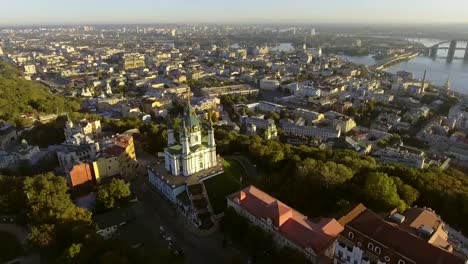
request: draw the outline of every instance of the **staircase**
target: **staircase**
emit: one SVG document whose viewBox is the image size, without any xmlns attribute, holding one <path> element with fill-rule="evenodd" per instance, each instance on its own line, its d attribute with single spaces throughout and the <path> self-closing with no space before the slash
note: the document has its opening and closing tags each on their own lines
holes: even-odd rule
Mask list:
<svg viewBox="0 0 468 264">
<path fill-rule="evenodd" d="M 199 229 L 207 229 L 211 228 L 214 224 L 211 218 L 212 216 L 211 207 L 209 203 L 208 197 L 203 183 L 199 182 L 198 183 L 187 185 L 187 192 L 193 209 L 196 213 L 196 215 L 200 222 Z"/>
</svg>

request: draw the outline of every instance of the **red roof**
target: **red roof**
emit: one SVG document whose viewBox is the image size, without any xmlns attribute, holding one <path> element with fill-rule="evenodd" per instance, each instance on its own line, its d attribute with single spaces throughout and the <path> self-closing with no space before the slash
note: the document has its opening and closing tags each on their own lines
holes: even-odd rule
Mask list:
<svg viewBox="0 0 468 264">
<path fill-rule="evenodd" d="M 293 243 L 305 249 L 312 248 L 317 255 L 321 255 L 331 244 L 342 230 L 344 229 L 335 219 L 323 218 L 318 222 L 313 222 L 302 214 L 253 186 L 248 186 L 241 191 L 230 196 L 229 199 L 239 201 L 239 205 L 257 218 L 265 220 L 270 219 L 273 226 L 277 228 L 278 232 Z"/>
<path fill-rule="evenodd" d="M 353 219 L 348 222 L 347 225 L 356 230 L 386 246 L 398 253 L 418 263 L 450 264 L 465 263 L 463 259 L 455 255 L 430 244 L 426 241 L 421 239 L 410 233 L 402 229 L 398 226 L 385 221 L 375 213 L 368 209 L 362 211 Z"/>
</svg>

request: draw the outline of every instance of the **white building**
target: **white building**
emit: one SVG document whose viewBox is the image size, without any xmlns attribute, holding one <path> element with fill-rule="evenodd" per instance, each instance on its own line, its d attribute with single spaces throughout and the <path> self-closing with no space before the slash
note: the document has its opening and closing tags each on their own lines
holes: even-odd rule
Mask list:
<svg viewBox="0 0 468 264">
<path fill-rule="evenodd" d="M 293 124 L 287 123 L 282 126 L 284 132 L 290 134 L 297 136 L 317 137 L 322 139 L 325 140 L 332 138 L 336 138 L 340 137 L 341 133 L 341 130 L 336 130 L 327 128 L 323 128 L 311 126 L 300 126 Z"/>
<path fill-rule="evenodd" d="M 24 65 L 24 73 L 28 75 L 31 75 L 36 74 L 36 69 L 35 65 L 31 64 L 32 65 Z"/>
<path fill-rule="evenodd" d="M 67 120 L 64 131 L 66 139 L 73 137 L 73 135 L 78 134 L 82 134 L 91 138 L 101 133 L 102 129 L 100 120 L 90 121 L 83 120 L 75 123 L 71 121 L 71 120 L 67 115 Z"/>
<path fill-rule="evenodd" d="M 173 128 L 168 128 L 168 145 L 164 152 L 164 162 L 153 165 L 148 167 L 148 180 L 165 198 L 175 205 L 179 212 L 197 227 L 201 229 L 207 229 L 213 226 L 212 216 L 212 212 L 203 182 L 205 180 L 220 174 L 224 172 L 222 159 L 217 156 L 213 129 L 210 124 L 207 137 L 202 135 L 202 125 L 197 116 L 193 107 L 188 103 L 180 129 L 180 136 L 178 142 L 176 141 Z"/>
<path fill-rule="evenodd" d="M 217 166 L 217 161 L 216 148 L 214 136 L 214 131 L 212 127 L 208 130 L 208 138 L 207 142 L 202 142 L 202 137 L 201 124 L 197 116 L 193 107 L 189 104 L 187 107 L 185 115 L 180 128 L 180 138 L 178 144 L 174 137 L 174 131 L 171 129 L 168 130 L 168 147 L 164 150 L 165 154 L 165 168 L 173 175 L 180 175 L 189 176 L 202 170 Z"/>
<path fill-rule="evenodd" d="M 266 119 L 255 117 L 247 117 L 247 116 L 242 118 L 244 124 L 248 127 L 254 128 L 252 132 L 256 132 L 257 127 L 258 128 L 263 129 L 265 133 L 264 135 L 266 139 L 276 138 L 277 136 L 277 129 L 274 120 L 270 119 Z"/>
</svg>

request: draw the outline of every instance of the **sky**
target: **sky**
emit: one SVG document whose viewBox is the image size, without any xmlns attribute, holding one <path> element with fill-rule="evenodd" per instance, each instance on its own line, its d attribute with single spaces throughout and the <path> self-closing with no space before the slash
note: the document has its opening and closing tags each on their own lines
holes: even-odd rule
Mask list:
<svg viewBox="0 0 468 264">
<path fill-rule="evenodd" d="M 403 24 L 468 23 L 468 0 L 280 0 L 154 0 L 0 0 L 0 25 L 14 25 L 73 24 L 112 24 L 135 23 L 245 23 L 350 23 L 383 24 L 394 23 Z"/>
</svg>

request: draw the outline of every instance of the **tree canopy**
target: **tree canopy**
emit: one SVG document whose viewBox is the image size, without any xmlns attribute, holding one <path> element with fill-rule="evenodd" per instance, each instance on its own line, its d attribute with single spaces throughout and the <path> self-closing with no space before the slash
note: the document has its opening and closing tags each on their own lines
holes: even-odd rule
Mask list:
<svg viewBox="0 0 468 264">
<path fill-rule="evenodd" d="M 130 191 L 129 184 L 121 179 L 117 179 L 113 178 L 109 184 L 99 186 L 97 193 L 97 201 L 99 205 L 107 209 L 111 209 L 119 205 L 124 199 L 129 197 L 131 193 Z"/>
<path fill-rule="evenodd" d="M 464 232 L 468 232 L 468 224 L 462 219 L 468 219 L 468 177 L 464 172 L 451 168 L 443 171 L 436 168 L 420 169 L 409 168 L 401 165 L 379 163 L 371 157 L 360 155 L 352 150 L 323 150 L 302 145 L 294 146 L 271 140 L 264 140 L 257 136 L 248 136 L 218 127 L 215 134 L 218 151 L 221 155 L 225 154 L 240 153 L 250 158 L 252 162 L 256 164 L 262 176 L 255 184 L 287 204 L 293 205 L 296 209 L 310 216 L 327 216 L 338 217 L 351 205 L 362 202 L 374 210 L 379 212 L 394 208 L 402 210 L 409 206 L 415 205 L 431 207 L 437 211 L 445 221 Z"/>
</svg>

